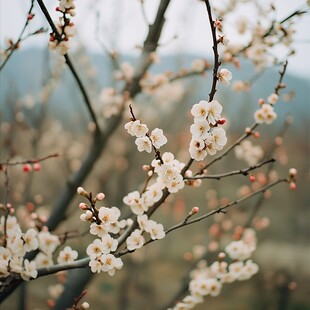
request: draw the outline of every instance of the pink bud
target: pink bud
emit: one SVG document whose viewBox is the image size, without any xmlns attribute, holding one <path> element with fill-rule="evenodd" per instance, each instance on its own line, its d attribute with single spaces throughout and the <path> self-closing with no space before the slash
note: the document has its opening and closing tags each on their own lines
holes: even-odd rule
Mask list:
<svg viewBox="0 0 310 310">
<path fill-rule="evenodd" d="M 31 171 L 32 170 L 32 166 L 29 164 L 24 164 L 23 167 L 23 171 L 27 173 Z"/>
<path fill-rule="evenodd" d="M 261 105 L 262 105 L 266 102 L 265 101 L 263 98 L 259 98 L 258 100 L 258 104 Z"/>
<path fill-rule="evenodd" d="M 256 179 L 255 175 L 251 174 L 249 177 L 249 181 L 251 182 L 255 182 L 256 180 Z"/>
<path fill-rule="evenodd" d="M 99 201 L 101 201 L 105 198 L 105 194 L 103 193 L 99 193 L 96 195 L 96 199 Z"/>
<path fill-rule="evenodd" d="M 83 210 L 87 210 L 88 208 L 88 206 L 84 203 L 80 203 L 79 206 L 80 209 Z"/>
<path fill-rule="evenodd" d="M 290 190 L 295 190 L 297 187 L 295 182 L 290 182 L 289 186 Z"/>
<path fill-rule="evenodd" d="M 35 15 L 31 13 L 29 14 L 28 15 L 27 19 L 30 20 L 32 20 L 34 16 Z"/>
<path fill-rule="evenodd" d="M 199 207 L 193 207 L 191 211 L 193 213 L 191 214 L 195 214 L 199 212 Z"/>
<path fill-rule="evenodd" d="M 222 118 L 216 122 L 220 125 L 224 125 L 226 123 L 226 119 L 224 118 Z"/>
<path fill-rule="evenodd" d="M 260 137 L 260 133 L 256 131 L 252 133 L 254 137 L 255 138 L 259 138 Z"/>
<path fill-rule="evenodd" d="M 41 164 L 39 163 L 34 163 L 33 166 L 34 171 L 40 171 L 41 169 Z"/>
</svg>

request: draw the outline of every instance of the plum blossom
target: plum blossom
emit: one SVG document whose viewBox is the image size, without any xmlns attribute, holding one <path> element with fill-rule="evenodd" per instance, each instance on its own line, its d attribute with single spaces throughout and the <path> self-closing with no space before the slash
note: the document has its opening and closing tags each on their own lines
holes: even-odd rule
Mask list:
<svg viewBox="0 0 310 310">
<path fill-rule="evenodd" d="M 207 101 L 202 100 L 198 103 L 194 104 L 191 110 L 191 114 L 194 116 L 195 120 L 199 121 L 203 121 L 206 119 L 208 112 L 208 106 L 209 106 Z"/>
<path fill-rule="evenodd" d="M 89 244 L 86 250 L 87 255 L 93 260 L 97 258 L 98 257 L 100 257 L 104 250 L 104 245 L 101 239 L 96 239 L 90 244 Z"/>
<path fill-rule="evenodd" d="M 145 227 L 145 231 L 149 233 L 150 233 L 151 237 L 153 240 L 160 239 L 164 238 L 165 236 L 164 228 L 162 224 L 159 224 L 152 220 L 148 220 Z"/>
<path fill-rule="evenodd" d="M 142 235 L 142 231 L 137 229 L 135 229 L 127 239 L 126 241 L 127 245 L 127 249 L 130 251 L 135 250 L 142 247 L 144 245 L 145 241 L 144 237 Z"/>
<path fill-rule="evenodd" d="M 145 151 L 149 153 L 151 153 L 152 149 L 152 145 L 150 139 L 146 136 L 144 137 L 138 138 L 135 140 L 135 144 L 136 144 L 139 151 L 141 152 Z"/>
<path fill-rule="evenodd" d="M 150 137 L 150 138 L 154 147 L 157 149 L 158 149 L 162 146 L 167 143 L 167 138 L 164 136 L 163 131 L 162 129 L 156 128 L 151 132 Z"/>
<path fill-rule="evenodd" d="M 74 250 L 69 246 L 67 246 L 61 251 L 60 252 L 58 256 L 57 261 L 60 264 L 72 262 L 77 259 L 78 256 L 78 252 Z"/>
<path fill-rule="evenodd" d="M 20 273 L 21 276 L 23 280 L 28 281 L 31 279 L 29 278 L 36 278 L 38 274 L 37 270 L 36 269 L 36 263 L 35 261 L 31 261 L 31 262 L 27 259 L 25 259 L 24 262 L 24 267 Z"/>
<path fill-rule="evenodd" d="M 225 69 L 221 69 L 219 73 L 218 72 L 218 77 L 219 81 L 223 83 L 227 86 L 231 85 L 230 84 L 230 80 L 232 79 L 232 74 L 229 70 Z"/>
<path fill-rule="evenodd" d="M 115 207 L 108 208 L 106 207 L 100 207 L 98 216 L 102 223 L 103 224 L 108 226 L 116 222 L 117 222 L 118 219 L 120 215 L 121 214 L 119 209 Z"/>
</svg>

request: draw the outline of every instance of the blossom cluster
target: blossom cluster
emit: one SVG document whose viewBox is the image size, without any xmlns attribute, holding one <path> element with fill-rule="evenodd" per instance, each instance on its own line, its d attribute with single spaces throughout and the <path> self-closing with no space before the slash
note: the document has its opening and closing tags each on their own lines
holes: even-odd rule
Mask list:
<svg viewBox="0 0 310 310">
<path fill-rule="evenodd" d="M 167 139 L 164 135 L 162 129 L 156 128 L 149 134 L 149 130 L 147 126 L 148 125 L 142 124 L 140 120 L 133 120 L 125 124 L 125 128 L 129 134 L 136 137 L 135 143 L 137 147 L 140 152 L 147 151 L 145 152 L 151 153 L 152 149 L 152 145 L 155 149 L 159 149 L 159 148 L 167 143 Z"/>
<path fill-rule="evenodd" d="M 190 113 L 194 116 L 194 123 L 190 126 L 190 130 L 192 137 L 190 144 L 189 151 L 192 159 L 194 159 L 198 161 L 202 161 L 208 154 L 213 155 L 224 147 L 227 142 L 226 132 L 223 128 L 219 126 L 225 123 L 225 119 L 221 118 L 222 108 L 221 104 L 217 101 L 213 100 L 209 102 L 203 100 L 193 106 Z"/>
<path fill-rule="evenodd" d="M 262 107 L 256 111 L 255 110 L 254 117 L 256 122 L 258 123 L 262 123 L 271 124 L 277 117 L 277 115 L 274 110 L 273 106 L 278 100 L 279 96 L 275 93 L 273 93 L 267 98 L 267 102 L 266 103 L 264 99 L 259 99 L 259 103 Z"/>
<path fill-rule="evenodd" d="M 126 220 L 118 221 L 121 214 L 120 210 L 116 207 L 107 208 L 103 206 L 98 209 L 95 205 L 96 202 L 104 199 L 105 195 L 102 193 L 97 194 L 95 198 L 92 198 L 81 186 L 77 190 L 78 194 L 87 197 L 92 204 L 89 206 L 83 202 L 79 206 L 81 210 L 86 211 L 79 217 L 82 221 L 91 223 L 90 228 L 90 233 L 101 238 L 96 239 L 87 247 L 86 252 L 90 259 L 89 266 L 91 267 L 91 271 L 95 273 L 106 272 L 113 277 L 116 269 L 121 269 L 123 265 L 122 260 L 111 253 L 116 251 L 118 247 L 118 240 L 112 237 L 112 235 L 118 234 L 122 228 L 124 228 L 127 224 Z"/>
<path fill-rule="evenodd" d="M 36 278 L 38 274 L 37 268 L 46 267 L 53 265 L 53 254 L 61 244 L 59 237 L 50 233 L 45 227 L 40 231 L 34 228 L 30 228 L 25 232 L 23 233 L 16 217 L 11 215 L 6 216 L 8 217 L 2 216 L 0 220 L 0 232 L 3 236 L 2 240 L 4 240 L 0 246 L 0 278 L 8 277 L 12 272 L 19 274 L 23 280 L 28 281 L 32 278 Z M 70 246 L 66 246 L 58 255 L 57 260 L 58 264 L 71 262 L 77 259 L 78 254 L 76 251 L 72 250 Z M 40 251 L 32 261 L 25 258 L 25 254 L 36 250 Z"/>
<path fill-rule="evenodd" d="M 117 94 L 116 90 L 114 88 L 108 87 L 110 88 L 104 88 L 101 92 L 99 97 L 100 107 L 100 111 L 105 118 L 109 118 L 114 115 L 118 114 L 122 107 L 122 103 L 124 102 L 124 99 L 122 95 Z"/>
<path fill-rule="evenodd" d="M 254 145 L 251 141 L 246 140 L 246 141 L 241 142 L 240 145 L 236 146 L 234 151 L 235 151 L 236 158 L 244 160 L 249 166 L 252 166 L 257 164 L 259 160 L 263 158 L 264 153 L 262 148 L 258 145 Z"/>
<path fill-rule="evenodd" d="M 225 250 L 232 262 L 228 263 L 223 260 L 227 255 L 224 253 L 220 253 L 218 260 L 208 266 L 205 260 L 200 260 L 197 265 L 197 268 L 190 273 L 191 279 L 189 286 L 189 290 L 190 294 L 186 296 L 183 300 L 179 302 L 174 306 L 173 310 L 190 309 L 203 302 L 205 296 L 212 296 L 214 297 L 219 295 L 224 284 L 236 281 L 240 281 L 249 279 L 258 272 L 258 266 L 250 258 L 256 247 L 255 231 L 251 229 L 246 229 L 242 239 L 237 241 L 233 241 L 226 246 Z"/>
<path fill-rule="evenodd" d="M 64 55 L 69 51 L 70 45 L 69 39 L 74 35 L 74 23 L 69 18 L 75 16 L 75 4 L 72 2 L 75 0 L 59 0 L 59 5 L 55 10 L 62 13 L 62 17 L 59 18 L 58 22 L 55 22 L 55 26 L 56 26 L 58 33 L 52 32 L 50 35 L 49 46 L 52 50 L 56 50 L 58 52 L 62 55 Z"/>
<path fill-rule="evenodd" d="M 143 235 L 143 232 L 149 233 L 152 240 L 163 239 L 165 236 L 164 228 L 163 225 L 153 220 L 149 220 L 147 215 L 145 214 L 143 215 L 139 215 L 138 218 L 139 229 L 134 230 L 128 238 L 127 237 L 126 243 L 127 245 L 127 249 L 131 251 L 140 248 L 144 245 L 145 241 L 145 239 Z"/>
</svg>

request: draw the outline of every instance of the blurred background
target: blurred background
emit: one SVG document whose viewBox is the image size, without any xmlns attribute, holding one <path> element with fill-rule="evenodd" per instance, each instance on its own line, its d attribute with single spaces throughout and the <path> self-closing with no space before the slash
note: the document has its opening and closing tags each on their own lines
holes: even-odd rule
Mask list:
<svg viewBox="0 0 310 310">
<path fill-rule="evenodd" d="M 296 24 L 296 54 L 290 58 L 287 73 L 284 78 L 285 87 L 275 108 L 279 118 L 271 125 L 259 127 L 260 139 L 250 138 L 254 146 L 260 145 L 263 159 L 267 157 L 270 149 L 277 161 L 270 172 L 267 167 L 255 171 L 257 178 L 264 178 L 267 171 L 270 179 L 287 176 L 288 168 L 295 167 L 298 171 L 297 189 L 291 192 L 284 183 L 273 189 L 270 196 L 265 199 L 251 224 L 257 231 L 258 247 L 252 259 L 260 266 L 260 272 L 250 280 L 225 285 L 220 297 L 208 297 L 200 309 L 310 309 L 309 226 L 310 146 L 309 142 L 310 122 L 309 33 L 305 31 L 309 22 L 309 15 L 305 15 Z M 0 161 L 36 158 L 57 152 L 62 156 L 42 162 L 41 172 L 23 173 L 21 166 L 10 169 L 10 199 L 25 224 L 32 208 L 44 219 L 48 217 L 58 196 L 70 178 L 79 168 L 90 147 L 89 117 L 79 90 L 61 58 L 47 48 L 48 32 L 28 38 L 15 53 L 0 74 Z M 245 225 L 260 197 L 254 199 L 197 224 L 175 231 L 162 240 L 124 257 L 124 268 L 112 278 L 105 274 L 93 276 L 87 286 L 88 292 L 85 299 L 91 304 L 91 309 L 165 309 L 186 287 L 189 272 L 193 267 L 197 251 L 205 250 L 207 261 L 211 263 L 234 235 L 235 227 Z M 113 112 L 113 105 L 117 104 L 117 97 L 107 102 L 105 89 L 113 87 L 116 91 L 122 88 L 122 83 L 115 80 L 115 67 L 106 50 L 116 50 L 120 61 L 135 65 L 147 30 L 138 1 L 108 1 L 76 1 L 77 15 L 74 19 L 77 31 L 70 54 L 85 85 L 102 126 Z M 180 161 L 188 161 L 189 127 L 193 120 L 189 112 L 192 105 L 202 99 L 206 99 L 210 89 L 210 73 L 177 80 L 168 88 L 162 87 L 151 93 L 141 93 L 135 99 L 135 112 L 150 128 L 161 127 L 169 140 L 163 151 L 172 151 Z M 118 206 L 125 218 L 130 213 L 121 200 L 127 193 L 142 188 L 146 177 L 141 165 L 150 163 L 152 156 L 139 153 L 134 143 L 122 127 L 131 116 L 125 111 L 123 119 L 83 186 L 94 193 L 103 191 L 106 195 L 105 206 Z M 199 1 L 188 0 L 183 2 L 172 1 L 158 52 L 161 62 L 152 66 L 150 73 L 155 74 L 169 71 L 178 72 L 183 68 L 189 68 L 195 59 L 212 60 L 208 23 L 203 6 Z M 220 84 L 217 97 L 224 107 L 223 115 L 227 118 L 228 145 L 232 144 L 254 121 L 253 114 L 257 107 L 257 98 L 265 98 L 271 94 L 278 81 L 280 65 L 258 73 L 250 62 L 242 60 L 240 69 L 229 67 L 233 74 L 233 80 L 251 80 L 251 91 L 238 93 Z M 236 176 L 219 181 L 213 180 L 204 181 L 200 188 L 187 188 L 176 195 L 170 196 L 153 218 L 168 228 L 183 220 L 193 206 L 199 206 L 202 213 L 211 210 L 239 197 L 250 189 L 251 185 L 245 176 Z M 0 0 L 0 42 L 3 47 L 7 38 L 16 39 L 20 33 L 30 2 Z M 59 276 L 52 275 L 27 283 L 27 309 L 46 309 L 51 293 L 49 286 L 62 281 Z M 80 222 L 78 205 L 81 200 L 77 197 L 70 206 L 65 222 L 56 229 L 57 234 L 67 231 L 82 233 L 88 231 L 88 225 Z M 210 173 L 215 174 L 247 167 L 250 163 L 232 153 L 210 168 Z M 279 16 L 284 16 L 304 5 L 303 1 L 276 1 Z M 68 241 L 78 251 L 80 258 L 85 256 L 85 249 L 93 238 L 87 234 Z M 35 7 L 35 18 L 30 26 L 30 32 L 47 25 L 39 9 Z M 159 1 L 145 1 L 146 19 L 153 20 Z M 19 292 L 17 291 L 3 303 L 3 309 L 18 309 Z M 0 203 L 5 199 L 4 176 L 0 174 Z M 228 37 L 240 43 L 244 40 L 232 32 Z M 45 1 L 52 13 L 57 1 Z M 247 10 L 248 18 L 254 18 L 255 11 Z"/>
</svg>

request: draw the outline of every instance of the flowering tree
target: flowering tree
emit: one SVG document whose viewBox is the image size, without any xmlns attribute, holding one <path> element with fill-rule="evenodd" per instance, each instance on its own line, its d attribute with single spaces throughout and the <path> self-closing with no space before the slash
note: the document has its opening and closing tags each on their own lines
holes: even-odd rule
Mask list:
<svg viewBox="0 0 310 310">
<path fill-rule="evenodd" d="M 117 52 L 104 47 L 114 67 L 112 87 L 106 87 L 98 93 L 90 95 L 84 81 L 82 63 L 79 69 L 71 58 L 70 44 L 75 40 L 75 2 L 71 0 L 60 0 L 56 7 L 59 19 L 54 22 L 43 0 L 32 0 L 23 30 L 16 41 L 11 40 L 2 52 L 1 70 L 15 60 L 13 54 L 29 36 L 36 36 L 46 32 L 44 27 L 25 35 L 29 24 L 41 13 L 50 26 L 49 48 L 58 56 L 51 78 L 40 90 L 41 107 L 36 125 L 33 143 L 37 150 L 33 159 L 21 158 L 6 141 L 12 141 L 13 125 L 6 123 L 1 127 L 7 140 L 2 141 L 3 152 L 0 167 L 2 182 L 1 220 L 0 225 L 1 243 L 0 254 L 1 302 L 26 282 L 57 273 L 59 283 L 50 288 L 49 307 L 57 309 L 87 309 L 90 305 L 82 299 L 86 293 L 85 287 L 95 273 L 100 273 L 99 277 L 113 276 L 126 268 L 126 257 L 133 256 L 151 243 L 156 244 L 170 234 L 178 243 L 178 235 L 173 232 L 202 221 L 210 221 L 217 216 L 228 228 L 225 233 L 208 231 L 214 239 L 205 247 L 195 247 L 189 258 L 192 268 L 176 295 L 164 307 L 174 309 L 189 309 L 207 302 L 206 296 L 218 296 L 226 284 L 247 280 L 258 273 L 259 267 L 251 258 L 257 244 L 255 228 L 268 226 L 266 219 L 260 220 L 255 216 L 274 186 L 287 186 L 295 190 L 297 170 L 292 167 L 282 178 L 274 171 L 275 153 L 291 120 L 286 121 L 284 128 L 264 155 L 261 145 L 253 145 L 251 138 L 259 142 L 260 134 L 259 129 L 276 121 L 281 122 L 277 117 L 277 105 L 282 90 L 286 87 L 284 81 L 294 38 L 294 22 L 307 12 L 307 6 L 293 11 L 280 21 L 275 16 L 276 6 L 265 7 L 254 1 L 226 1 L 225 5 L 211 4 L 209 0 L 201 1 L 200 9 L 204 11 L 211 35 L 212 59 L 195 59 L 190 67 L 174 72 L 153 73 L 150 68 L 159 62 L 160 37 L 166 21 L 166 12 L 172 0 L 160 0 L 153 21 L 149 22 L 144 9 L 144 1 L 140 1 L 148 31 L 135 64 L 123 62 Z M 237 138 L 229 137 L 228 118 L 223 117 L 226 102 L 222 102 L 217 91 L 221 84 L 238 92 L 250 92 L 254 81 L 234 80 L 230 67 L 242 68 L 244 59 L 253 63 L 259 75 L 268 68 L 276 66 L 280 68 L 271 93 L 265 98 L 257 98 L 252 123 Z M 53 127 L 44 127 L 47 103 L 60 79 L 65 63 L 74 78 L 76 92 L 80 91 L 90 119 L 83 128 L 88 137 L 75 137 L 61 131 L 56 132 L 57 138 L 43 151 L 50 150 L 47 156 L 38 153 L 44 135 L 52 137 Z M 236 198 L 226 199 L 207 210 L 200 203 L 191 206 L 182 214 L 182 218 L 166 225 L 163 217 L 156 218 L 172 196 L 180 197 L 205 186 L 207 180 L 221 180 L 243 175 L 248 183 L 239 189 Z M 45 177 L 50 163 L 63 157 L 69 166 L 66 183 L 52 194 L 52 206 L 46 215 L 40 211 L 40 197 L 31 198 L 24 190 L 26 206 L 23 210 L 11 193 L 14 189 L 14 180 L 22 169 L 28 185 L 32 182 L 30 176 L 37 172 Z M 177 106 L 186 96 L 183 81 L 195 76 L 211 83 L 208 95 L 182 109 Z M 226 23 L 242 5 L 257 9 L 257 22 L 239 18 L 234 25 L 239 36 L 247 34 L 246 43 L 241 45 L 232 43 L 226 34 L 231 24 Z M 243 223 L 226 219 L 231 215 L 225 213 L 256 196 L 260 197 L 255 206 L 249 211 Z M 242 168 L 232 167 L 224 172 L 212 173 L 212 167 L 233 153 L 248 164 Z M 190 116 L 185 125 L 168 134 L 160 126 L 160 118 L 166 113 L 168 123 L 188 112 Z M 115 169 L 114 158 L 121 167 L 126 156 L 142 167 L 138 174 L 134 165 L 132 170 L 120 168 L 120 175 L 113 189 L 109 187 Z M 106 157 L 109 165 L 102 164 L 104 172 L 110 175 L 97 191 L 100 171 L 91 177 L 98 182 L 83 185 L 95 169 L 95 164 Z M 67 146 L 74 138 L 83 140 L 80 154 L 85 156 L 82 161 L 70 158 L 70 151 Z M 87 235 L 88 244 L 82 249 L 73 249 L 70 241 Z M 69 210 L 73 198 L 75 206 L 79 205 L 79 216 Z M 163 109 L 173 95 L 175 103 L 169 111 Z M 279 44 L 285 52 L 281 60 L 276 52 Z M 85 234 L 78 228 L 82 225 L 88 226 Z M 27 96 L 21 101 L 23 106 L 30 100 Z M 117 152 L 111 153 L 111 139 Z M 158 101 L 145 107 L 145 101 Z M 66 137 L 61 146 L 59 134 Z M 218 240 L 226 238 L 220 249 Z M 144 156 L 138 157 L 131 154 L 140 152 Z M 264 166 L 269 166 L 266 173 L 260 169 Z M 40 13 L 33 14 L 34 8 L 40 9 Z M 111 198 L 116 187 L 115 202 Z M 92 76 L 87 77 L 92 82 Z"/>
</svg>

